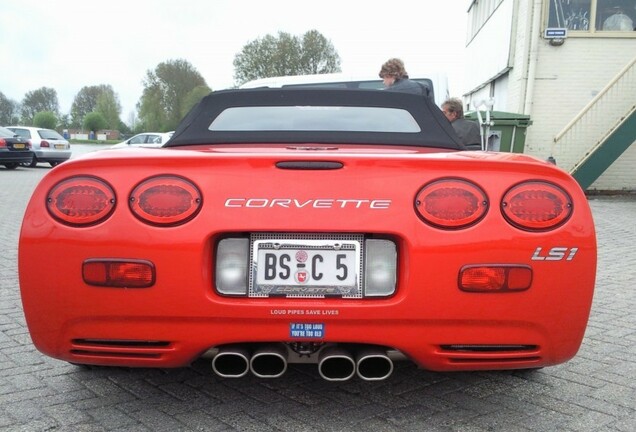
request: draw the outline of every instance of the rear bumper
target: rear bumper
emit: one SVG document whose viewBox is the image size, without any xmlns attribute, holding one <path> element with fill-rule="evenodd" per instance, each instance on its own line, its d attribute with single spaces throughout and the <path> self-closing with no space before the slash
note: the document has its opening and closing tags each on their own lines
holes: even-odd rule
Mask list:
<svg viewBox="0 0 636 432">
<path fill-rule="evenodd" d="M 49 150 L 47 151 L 39 150 L 34 151 L 37 160 L 41 162 L 56 162 L 60 163 L 66 161 L 71 158 L 72 150 Z"/>
<path fill-rule="evenodd" d="M 243 344 L 247 347 L 264 343 L 289 343 L 341 344 L 355 350 L 369 345 L 382 347 L 387 351 L 398 351 L 422 368 L 435 371 L 450 371 L 536 368 L 565 362 L 576 354 L 584 334 L 585 322 L 571 325 L 556 332 L 548 330 L 543 323 L 502 319 L 494 320 L 472 320 L 332 319 L 325 319 L 319 314 L 331 312 L 336 309 L 307 309 L 314 318 L 275 318 L 259 319 L 199 317 L 178 318 L 174 317 L 80 317 L 60 323 L 60 328 L 41 328 L 32 317 L 29 323 L 32 337 L 37 348 L 46 354 L 69 362 L 118 366 L 159 367 L 177 367 L 186 366 L 209 351 L 231 344 Z M 291 326 L 299 324 L 319 325 L 322 330 L 322 337 L 292 337 Z"/>
<path fill-rule="evenodd" d="M 0 165 L 5 164 L 10 164 L 17 163 L 19 164 L 32 162 L 31 161 L 33 157 L 33 152 L 29 151 L 8 151 L 4 152 L 0 152 Z"/>
</svg>

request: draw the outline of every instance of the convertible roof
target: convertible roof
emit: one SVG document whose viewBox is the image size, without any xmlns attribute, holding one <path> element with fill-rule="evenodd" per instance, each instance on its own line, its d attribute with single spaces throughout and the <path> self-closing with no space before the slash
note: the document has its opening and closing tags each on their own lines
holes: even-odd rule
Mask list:
<svg viewBox="0 0 636 432">
<path fill-rule="evenodd" d="M 462 150 L 463 148 L 452 127 L 439 108 L 427 98 L 419 95 L 382 90 L 352 89 L 277 88 L 260 88 L 256 89 L 240 89 L 212 92 L 201 100 L 184 118 L 178 126 L 173 136 L 163 147 L 173 147 L 196 144 L 270 143 L 353 144 L 409 145 Z M 403 132 L 322 130 L 277 130 L 265 127 L 261 130 L 211 130 L 210 125 L 224 111 L 238 107 L 374 107 L 395 108 L 408 111 L 419 126 L 417 131 Z"/>
</svg>

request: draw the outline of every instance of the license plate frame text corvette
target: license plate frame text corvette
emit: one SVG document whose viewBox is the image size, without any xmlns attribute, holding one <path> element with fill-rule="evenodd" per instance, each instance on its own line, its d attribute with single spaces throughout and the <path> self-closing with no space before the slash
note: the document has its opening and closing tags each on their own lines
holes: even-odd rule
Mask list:
<svg viewBox="0 0 636 432">
<path fill-rule="evenodd" d="M 310 298 L 341 297 L 354 298 L 362 298 L 363 250 L 363 236 L 356 234 L 289 234 L 270 233 L 251 235 L 250 268 L 250 297 L 270 297 L 274 296 Z"/>
</svg>

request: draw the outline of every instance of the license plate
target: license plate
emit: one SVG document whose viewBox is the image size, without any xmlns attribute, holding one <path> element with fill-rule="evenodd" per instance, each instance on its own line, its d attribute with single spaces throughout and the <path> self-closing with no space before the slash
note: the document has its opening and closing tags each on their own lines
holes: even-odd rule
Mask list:
<svg viewBox="0 0 636 432">
<path fill-rule="evenodd" d="M 19 143 L 15 143 L 14 145 L 13 143 L 13 148 L 16 149 L 23 149 L 27 146 L 25 144 Z"/>
<path fill-rule="evenodd" d="M 66 145 L 64 144 L 55 144 L 55 149 L 66 149 Z"/>
<path fill-rule="evenodd" d="M 257 297 L 283 296 L 288 297 L 350 297 L 361 298 L 362 256 L 363 235 L 344 235 L 336 234 L 327 236 L 309 234 L 303 235 L 253 234 L 251 241 L 251 267 L 250 296 Z"/>
</svg>

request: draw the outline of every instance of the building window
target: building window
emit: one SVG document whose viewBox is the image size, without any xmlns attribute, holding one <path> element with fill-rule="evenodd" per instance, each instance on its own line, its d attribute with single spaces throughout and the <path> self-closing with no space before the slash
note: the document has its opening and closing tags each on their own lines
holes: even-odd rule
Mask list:
<svg viewBox="0 0 636 432">
<path fill-rule="evenodd" d="M 570 31 L 602 34 L 608 32 L 634 32 L 636 24 L 636 0 L 549 0 L 548 27 L 566 28 Z"/>
<path fill-rule="evenodd" d="M 504 0 L 472 0 L 468 11 L 469 15 L 468 24 L 468 39 L 471 40 L 485 24 Z"/>
</svg>

